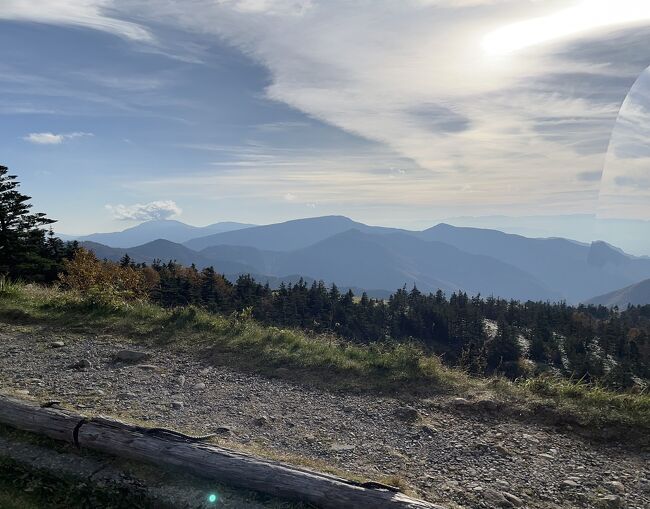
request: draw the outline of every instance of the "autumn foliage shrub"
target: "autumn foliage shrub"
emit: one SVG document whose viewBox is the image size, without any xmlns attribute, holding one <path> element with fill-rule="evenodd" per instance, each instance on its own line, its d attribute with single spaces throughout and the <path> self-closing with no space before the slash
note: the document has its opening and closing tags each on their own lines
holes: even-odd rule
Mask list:
<svg viewBox="0 0 650 509">
<path fill-rule="evenodd" d="M 59 277 L 61 284 L 65 287 L 79 292 L 92 300 L 104 303 L 147 299 L 150 291 L 158 282 L 159 276 L 153 269 L 123 266 L 114 262 L 98 260 L 94 254 L 86 249 L 81 248 L 75 252 L 72 259 L 66 261 L 64 265 L 64 271 Z"/>
</svg>

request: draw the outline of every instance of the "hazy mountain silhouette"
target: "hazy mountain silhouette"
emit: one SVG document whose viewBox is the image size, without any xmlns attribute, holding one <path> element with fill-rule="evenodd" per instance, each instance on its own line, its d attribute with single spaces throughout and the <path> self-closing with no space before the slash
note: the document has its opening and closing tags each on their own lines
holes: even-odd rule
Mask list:
<svg viewBox="0 0 650 509">
<path fill-rule="evenodd" d="M 158 239 L 162 239 L 181 243 L 196 237 L 246 228 L 254 225 L 232 222 L 221 222 L 202 227 L 193 226 L 174 220 L 151 220 L 119 232 L 103 233 L 96 233 L 75 238 L 80 242 L 89 241 L 100 243 L 112 247 L 135 247 Z"/>
<path fill-rule="evenodd" d="M 609 307 L 617 306 L 624 309 L 628 304 L 635 305 L 646 305 L 650 304 L 650 278 L 646 280 L 612 292 L 592 298 L 584 303 L 588 304 L 603 305 Z"/>
<path fill-rule="evenodd" d="M 195 264 L 199 269 L 214 265 L 213 261 L 196 252 L 180 244 L 163 239 L 159 239 L 142 245 L 128 248 L 115 248 L 92 242 L 83 242 L 82 246 L 94 252 L 98 258 L 119 261 L 126 253 L 134 262 L 151 264 L 155 260 L 160 260 L 164 263 L 175 261 L 183 265 L 188 266 Z M 226 273 L 243 273 L 256 272 L 254 268 L 234 260 L 220 262 L 219 272 Z"/>
<path fill-rule="evenodd" d="M 254 247 L 258 249 L 276 251 L 290 251 L 303 248 L 325 239 L 333 235 L 355 228 L 361 231 L 378 233 L 397 232 L 402 230 L 390 228 L 370 226 L 356 222 L 344 216 L 326 216 L 320 217 L 300 219 L 274 224 L 249 228 L 243 230 L 233 231 L 200 237 L 185 242 L 186 246 L 196 250 L 201 250 L 207 247 L 218 245 L 229 245 Z"/>
<path fill-rule="evenodd" d="M 260 250 L 252 247 L 244 246 L 216 245 L 204 249 L 199 252 L 205 259 L 209 260 L 215 268 L 219 268 L 225 263 L 236 261 L 252 268 L 256 272 L 260 274 L 277 274 L 276 269 L 279 257 L 283 254 L 277 252 Z M 286 274 L 298 273 L 290 268 Z"/>
<path fill-rule="evenodd" d="M 418 234 L 421 238 L 440 241 L 454 246 L 466 252 L 490 256 L 519 268 L 531 274 L 571 302 L 577 302 L 598 294 L 630 284 L 650 276 L 650 259 L 631 256 L 603 242 L 595 242 L 591 245 L 561 238 L 529 238 L 513 234 L 507 234 L 499 231 L 474 228 L 456 227 L 445 224 L 440 224 Z"/>
<path fill-rule="evenodd" d="M 341 216 L 327 216 L 247 228 L 193 239 L 183 244 L 160 240 L 124 249 L 111 248 L 96 244 L 86 244 L 101 257 L 117 260 L 127 252 L 136 261 L 175 260 L 184 265 L 194 264 L 199 268 L 213 265 L 218 272 L 231 275 L 249 273 L 268 278 L 286 278 L 288 274 L 335 283 L 342 287 L 352 287 L 392 292 L 399 287 L 416 285 L 425 292 L 441 289 L 447 292 L 458 290 L 517 299 L 567 300 L 576 303 L 650 278 L 650 259 L 631 256 L 605 242 L 595 242 L 590 245 L 560 238 L 529 238 L 493 230 L 457 227 L 441 224 L 421 232 L 416 232 L 364 225 Z"/>
<path fill-rule="evenodd" d="M 415 284 L 421 291 L 434 292 L 440 289 L 448 292 L 460 289 L 472 293 L 492 294 L 517 298 L 550 299 L 558 296 L 529 274 L 517 268 L 490 257 L 470 254 L 444 243 L 424 241 L 406 233 L 371 234 L 355 230 L 350 230 L 303 249 L 291 252 L 280 258 L 276 270 L 284 273 L 290 267 L 295 271 L 317 279 L 332 280 L 344 285 L 374 288 L 397 289 L 405 284 L 409 287 Z"/>
<path fill-rule="evenodd" d="M 302 278 L 307 284 L 311 284 L 315 279 L 296 272 L 289 271 L 284 275 L 273 275 L 266 272 L 266 268 L 271 266 L 278 267 L 277 258 L 284 253 L 266 252 L 247 247 L 229 246 L 216 246 L 201 253 L 192 250 L 180 244 L 161 239 L 146 244 L 129 248 L 115 248 L 88 241 L 80 243 L 83 247 L 94 252 L 98 258 L 119 262 L 126 253 L 134 262 L 151 264 L 155 260 L 160 260 L 164 263 L 172 261 L 188 266 L 195 264 L 199 270 L 211 266 L 219 273 L 223 274 L 233 282 L 242 274 L 249 274 L 257 281 L 263 284 L 268 283 L 270 287 L 276 289 L 283 283 L 290 283 L 295 284 Z M 365 290 L 371 297 L 380 298 L 388 298 L 391 292 L 387 289 L 364 288 L 341 285 L 341 291 L 353 290 L 355 294 L 360 294 Z M 330 285 L 334 280 L 326 281 Z"/>
</svg>

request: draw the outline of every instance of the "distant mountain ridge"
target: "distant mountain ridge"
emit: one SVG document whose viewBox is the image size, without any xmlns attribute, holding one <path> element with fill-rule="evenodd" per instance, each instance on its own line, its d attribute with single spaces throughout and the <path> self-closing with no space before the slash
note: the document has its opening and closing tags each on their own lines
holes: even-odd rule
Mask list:
<svg viewBox="0 0 650 509">
<path fill-rule="evenodd" d="M 193 226 L 174 220 L 151 220 L 119 232 L 99 233 L 76 237 L 66 236 L 66 239 L 74 239 L 82 242 L 89 241 L 103 244 L 110 247 L 117 247 L 128 248 L 138 246 L 159 239 L 163 239 L 178 243 L 182 243 L 196 237 L 226 232 L 251 227 L 255 225 L 233 222 L 221 222 L 202 227 Z"/>
<path fill-rule="evenodd" d="M 342 216 L 325 216 L 228 231 L 191 239 L 183 244 L 160 239 L 140 245 L 120 249 L 89 243 L 84 243 L 101 258 L 118 259 L 126 252 L 136 261 L 175 260 L 185 265 L 195 264 L 200 268 L 213 265 L 219 272 L 230 274 L 249 273 L 268 278 L 282 278 L 290 274 L 350 287 L 388 292 L 400 287 L 416 285 L 422 291 L 464 291 L 508 298 L 578 302 L 625 287 L 650 277 L 650 258 L 632 256 L 604 242 L 582 243 L 560 238 L 532 238 L 485 229 L 457 227 L 441 224 L 423 231 L 412 231 L 364 225 Z"/>
<path fill-rule="evenodd" d="M 603 305 L 609 307 L 617 306 L 622 309 L 630 305 L 650 305 L 650 278 L 640 282 L 612 292 L 592 298 L 586 301 L 585 304 Z"/>
<path fill-rule="evenodd" d="M 417 234 L 422 238 L 444 242 L 469 253 L 486 255 L 501 260 L 529 273 L 559 293 L 562 298 L 572 302 L 578 302 L 596 295 L 633 283 L 650 276 L 650 258 L 642 258 L 629 255 L 606 243 L 598 241 L 588 244 L 561 238 L 530 238 L 519 235 L 504 233 L 499 231 L 466 227 L 456 227 L 442 223 Z"/>
<path fill-rule="evenodd" d="M 243 230 L 224 232 L 197 238 L 185 242 L 186 246 L 197 251 L 211 246 L 222 245 L 231 245 L 253 247 L 258 249 L 276 251 L 290 251 L 310 246 L 333 235 L 354 229 L 364 232 L 385 233 L 405 231 L 398 229 L 366 225 L 352 220 L 344 216 L 323 216 L 314 218 L 298 219 L 280 223 L 254 227 Z"/>
</svg>

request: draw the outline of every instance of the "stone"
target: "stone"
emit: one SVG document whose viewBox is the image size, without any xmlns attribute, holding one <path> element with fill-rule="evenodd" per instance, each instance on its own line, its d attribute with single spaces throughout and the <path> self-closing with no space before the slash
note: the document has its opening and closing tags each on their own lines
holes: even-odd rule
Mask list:
<svg viewBox="0 0 650 509">
<path fill-rule="evenodd" d="M 180 375 L 177 380 L 180 387 L 183 387 L 185 383 L 186 379 L 184 375 Z"/>
<path fill-rule="evenodd" d="M 502 444 L 498 444 L 494 446 L 494 451 L 503 456 L 511 456 L 512 452 L 503 445 Z"/>
<path fill-rule="evenodd" d="M 350 452 L 354 450 L 356 446 L 334 442 L 331 446 L 330 449 L 335 452 Z"/>
<path fill-rule="evenodd" d="M 606 484 L 611 488 L 611 490 L 615 491 L 621 494 L 625 493 L 625 486 L 619 481 L 612 481 Z"/>
<path fill-rule="evenodd" d="M 92 364 L 90 360 L 86 359 L 82 359 L 77 362 L 71 365 L 70 368 L 77 369 L 88 369 L 92 368 Z"/>
<path fill-rule="evenodd" d="M 614 495 L 606 495 L 596 501 L 598 509 L 619 509 L 623 507 L 623 502 L 620 496 Z"/>
<path fill-rule="evenodd" d="M 156 371 L 160 369 L 159 366 L 151 364 L 138 364 L 136 367 L 143 370 L 154 371 Z"/>
<path fill-rule="evenodd" d="M 206 384 L 202 382 L 201 382 L 194 384 L 193 387 L 194 390 L 202 390 L 206 388 Z"/>
<path fill-rule="evenodd" d="M 215 428 L 214 432 L 218 434 L 221 434 L 226 435 L 231 433 L 231 428 L 227 426 L 220 426 L 216 428 Z"/>
<path fill-rule="evenodd" d="M 427 435 L 432 436 L 436 435 L 439 431 L 437 429 L 431 426 L 424 424 L 426 425 L 422 425 L 420 429 L 423 433 Z"/>
<path fill-rule="evenodd" d="M 60 348 L 65 346 L 65 343 L 62 341 L 54 341 L 50 343 L 50 347 L 53 348 Z"/>
<path fill-rule="evenodd" d="M 125 349 L 126 350 L 121 350 L 115 353 L 114 356 L 116 360 L 124 362 L 139 362 L 148 358 L 150 355 L 149 353 L 140 351 Z"/>
<path fill-rule="evenodd" d="M 137 397 L 138 396 L 134 393 L 130 392 L 121 392 L 123 393 L 119 393 L 116 395 L 117 399 L 132 399 Z"/>
<path fill-rule="evenodd" d="M 650 493 L 650 479 L 642 478 L 640 478 L 638 484 L 639 487 L 643 492 Z"/>
<path fill-rule="evenodd" d="M 172 408 L 176 410 L 182 410 L 184 407 L 184 403 L 181 401 L 173 401 L 171 404 Z"/>
<path fill-rule="evenodd" d="M 260 416 L 253 420 L 255 425 L 259 426 L 263 426 L 267 424 L 268 424 L 269 420 L 268 417 L 264 416 Z"/>
<path fill-rule="evenodd" d="M 514 507 L 512 503 L 508 501 L 502 493 L 496 490 L 489 488 L 480 490 L 474 489 L 476 491 L 480 491 L 482 499 L 483 500 L 488 503 L 490 507 L 500 507 L 509 508 Z"/>
<path fill-rule="evenodd" d="M 475 403 L 475 407 L 479 409 L 479 410 L 483 410 L 487 412 L 494 412 L 499 410 L 500 406 L 497 402 L 491 399 L 480 399 Z"/>
<path fill-rule="evenodd" d="M 397 419 L 406 422 L 412 422 L 416 421 L 419 417 L 419 412 L 415 408 L 408 406 L 403 406 L 395 409 L 394 414 Z"/>
<path fill-rule="evenodd" d="M 515 507 L 520 507 L 524 505 L 524 501 L 520 498 L 512 494 L 507 492 L 503 492 L 503 497 Z"/>
<path fill-rule="evenodd" d="M 579 486 L 579 485 L 576 481 L 569 479 L 567 479 L 563 481 L 562 482 L 563 487 L 568 488 L 574 488 Z"/>
</svg>

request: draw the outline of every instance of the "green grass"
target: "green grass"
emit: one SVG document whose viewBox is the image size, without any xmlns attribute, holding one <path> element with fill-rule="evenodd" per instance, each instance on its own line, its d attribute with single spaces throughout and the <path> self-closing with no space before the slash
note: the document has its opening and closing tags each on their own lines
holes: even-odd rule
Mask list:
<svg viewBox="0 0 650 509">
<path fill-rule="evenodd" d="M 215 361 L 264 373 L 302 378 L 309 375 L 314 382 L 321 381 L 341 387 L 374 389 L 449 390 L 470 380 L 463 373 L 444 367 L 438 357 L 425 355 L 420 348 L 413 344 L 377 345 L 359 346 L 330 337 L 315 336 L 294 330 L 265 327 L 249 319 L 235 316 L 228 317 L 209 313 L 194 306 L 169 310 L 144 302 L 119 302 L 105 303 L 86 299 L 75 293 L 36 286 L 13 285 L 4 291 L 0 291 L 0 316 L 3 320 L 61 327 L 73 332 L 101 331 L 171 346 L 200 348 Z"/>
<path fill-rule="evenodd" d="M 374 391 L 412 397 L 439 394 L 456 395 L 475 399 L 485 397 L 502 401 L 517 412 L 516 408 L 538 409 L 541 414 L 552 414 L 586 429 L 599 430 L 609 428 L 622 438 L 647 441 L 650 434 L 650 394 L 619 393 L 600 387 L 558 378 L 543 377 L 514 382 L 498 378 L 472 378 L 462 371 L 444 366 L 439 358 L 426 354 L 414 344 L 372 345 L 354 345 L 335 338 L 311 335 L 304 332 L 263 326 L 245 317 L 216 315 L 194 307 L 167 310 L 147 302 L 129 303 L 82 297 L 78 294 L 53 288 L 5 283 L 0 289 L 0 321 L 41 325 L 73 332 L 99 332 L 119 335 L 141 341 L 199 352 L 215 363 L 335 389 Z"/>
</svg>

